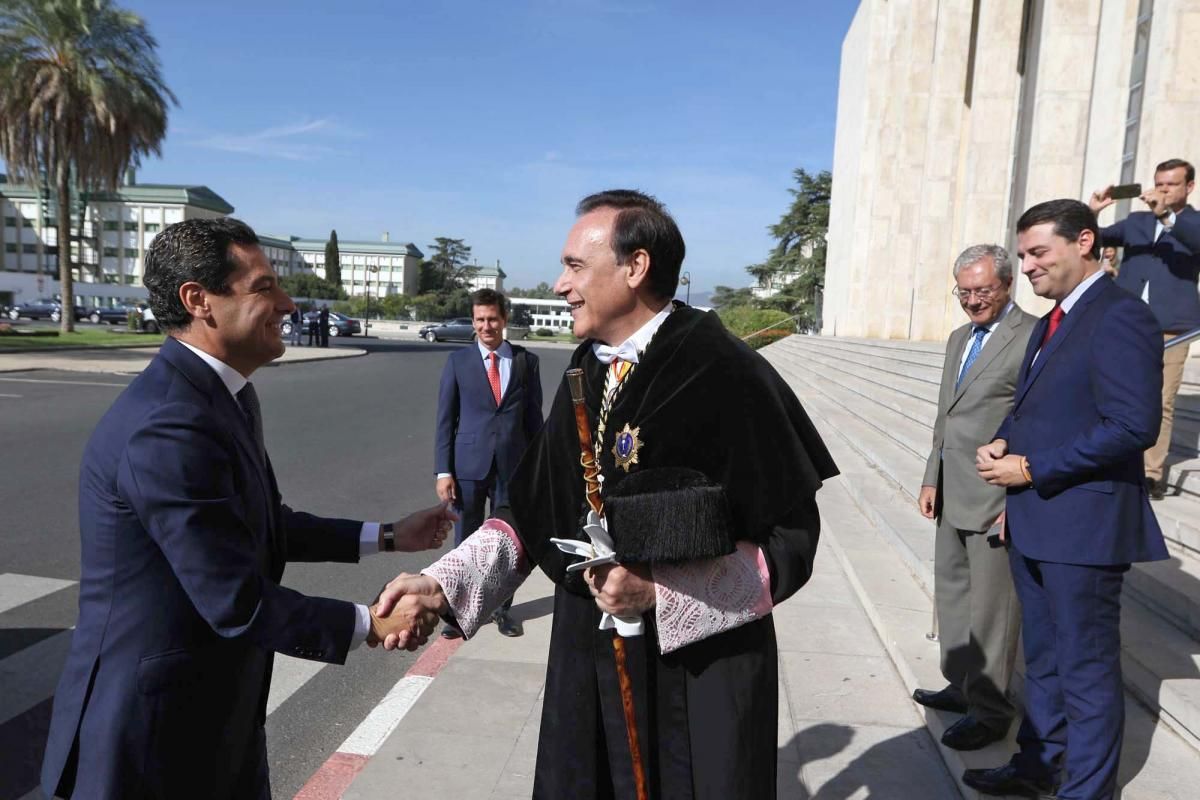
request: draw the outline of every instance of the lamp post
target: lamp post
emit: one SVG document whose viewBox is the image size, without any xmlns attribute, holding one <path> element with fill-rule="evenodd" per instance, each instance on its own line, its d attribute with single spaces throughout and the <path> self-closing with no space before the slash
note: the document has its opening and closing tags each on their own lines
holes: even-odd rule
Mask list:
<svg viewBox="0 0 1200 800">
<path fill-rule="evenodd" d="M 365 290 L 366 300 L 364 314 L 363 337 L 367 338 L 369 334 L 369 315 L 370 293 L 370 274 L 377 274 L 379 270 L 379 265 L 369 265 L 365 267 L 364 276 Z"/>
<path fill-rule="evenodd" d="M 679 284 L 686 287 L 685 304 L 690 305 L 690 287 L 691 281 L 690 276 L 690 272 L 685 271 L 679 280 Z"/>
</svg>

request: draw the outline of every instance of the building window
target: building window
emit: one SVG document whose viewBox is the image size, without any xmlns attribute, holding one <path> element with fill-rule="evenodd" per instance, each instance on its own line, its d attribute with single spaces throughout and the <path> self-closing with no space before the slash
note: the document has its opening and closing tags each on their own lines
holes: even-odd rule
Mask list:
<svg viewBox="0 0 1200 800">
<path fill-rule="evenodd" d="M 128 232 L 136 232 L 138 229 L 138 223 L 135 221 L 124 221 L 124 230 Z"/>
<path fill-rule="evenodd" d="M 18 227 L 17 218 L 14 216 L 5 216 L 5 225 L 9 227 Z"/>
<path fill-rule="evenodd" d="M 114 220 L 104 220 L 102 226 L 104 231 L 116 231 L 120 229 L 119 222 Z"/>
<path fill-rule="evenodd" d="M 157 233 L 161 227 L 159 223 L 151 223 L 147 222 L 144 226 L 145 233 L 149 234 L 153 233 Z"/>
<path fill-rule="evenodd" d="M 118 257 L 118 248 L 114 247 L 103 247 L 103 255 L 106 257 Z"/>
<path fill-rule="evenodd" d="M 6 242 L 5 247 L 5 251 L 9 253 L 18 253 L 17 243 L 13 242 Z"/>
<path fill-rule="evenodd" d="M 128 285 L 134 285 L 137 280 L 137 276 L 129 274 L 127 274 L 123 276 L 124 278 L 124 283 Z"/>
<path fill-rule="evenodd" d="M 34 226 L 33 220 L 27 217 L 22 219 L 22 226 L 26 228 L 33 228 Z"/>
<path fill-rule="evenodd" d="M 1153 14 L 1153 0 L 1139 0 L 1131 68 L 1129 97 L 1125 122 L 1125 133 L 1122 150 L 1121 183 L 1133 183 L 1136 166 L 1137 148 L 1150 40 L 1151 23 Z M 1130 203 L 1129 199 L 1118 202 L 1117 214 L 1119 218 L 1128 214 Z"/>
<path fill-rule="evenodd" d="M 23 253 L 28 254 L 36 254 L 36 245 L 31 243 L 23 244 Z"/>
</svg>

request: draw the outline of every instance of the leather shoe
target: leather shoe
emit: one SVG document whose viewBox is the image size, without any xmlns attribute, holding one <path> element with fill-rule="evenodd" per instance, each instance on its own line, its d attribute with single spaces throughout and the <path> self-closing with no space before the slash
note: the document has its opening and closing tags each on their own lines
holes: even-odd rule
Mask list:
<svg viewBox="0 0 1200 800">
<path fill-rule="evenodd" d="M 962 779 L 964 784 L 984 794 L 1004 796 L 1009 795 L 1030 798 L 1040 798 L 1046 796 L 1053 796 L 1057 787 L 1051 779 L 1038 780 L 1021 775 L 1014 763 L 1010 762 L 1002 766 L 990 769 L 967 769 L 963 774 Z"/>
<path fill-rule="evenodd" d="M 456 639 L 462 637 L 462 633 L 456 628 L 450 625 L 444 625 L 440 633 L 440 637 L 447 639 Z"/>
<path fill-rule="evenodd" d="M 935 691 L 918 688 L 913 691 L 912 699 L 919 704 L 934 709 L 964 714 L 968 711 L 966 702 L 960 691 L 951 686 L 947 686 L 941 690 Z"/>
<path fill-rule="evenodd" d="M 497 625 L 498 631 L 503 635 L 509 637 L 517 637 L 523 635 L 523 628 L 520 622 L 512 618 L 507 612 L 501 610 L 493 613 L 493 618 Z"/>
<path fill-rule="evenodd" d="M 997 730 L 980 722 L 970 715 L 960 718 L 956 723 L 945 730 L 941 738 L 941 743 L 949 748 L 961 751 L 978 750 L 994 742 L 1004 738 L 1007 730 Z"/>
<path fill-rule="evenodd" d="M 1165 496 L 1166 483 L 1162 480 L 1158 480 L 1147 477 L 1146 482 L 1147 491 L 1151 500 L 1163 500 Z"/>
</svg>

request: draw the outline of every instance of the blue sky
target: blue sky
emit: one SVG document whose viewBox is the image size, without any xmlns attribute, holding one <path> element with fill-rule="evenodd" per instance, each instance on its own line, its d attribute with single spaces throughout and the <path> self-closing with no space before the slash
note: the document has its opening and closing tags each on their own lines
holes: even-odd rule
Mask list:
<svg viewBox="0 0 1200 800">
<path fill-rule="evenodd" d="M 557 276 L 559 255 L 578 198 L 602 188 L 636 187 L 657 195 L 673 211 L 685 235 L 694 291 L 750 282 L 743 266 L 762 260 L 771 242 L 766 230 L 787 208 L 793 168 L 828 169 L 832 161 L 840 45 L 857 5 L 855 0 L 744 2 L 629 0 L 533 0 L 432 2 L 351 0 L 253 0 L 180 3 L 171 0 L 126 0 L 126 6 L 142 14 L 159 43 L 167 81 L 179 99 L 161 157 L 146 160 L 138 174 L 140 182 L 205 183 L 236 207 L 236 214 L 263 233 L 325 237 L 335 227 L 341 239 L 377 239 L 387 230 L 393 241 L 413 241 L 424 251 L 437 235 L 465 239 L 480 264 L 501 262 L 511 286 L 530 286 Z"/>
</svg>

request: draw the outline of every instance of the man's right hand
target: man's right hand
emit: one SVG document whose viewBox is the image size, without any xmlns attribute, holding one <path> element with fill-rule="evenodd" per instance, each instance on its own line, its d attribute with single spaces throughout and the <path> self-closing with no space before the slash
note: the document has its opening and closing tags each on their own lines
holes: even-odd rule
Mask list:
<svg viewBox="0 0 1200 800">
<path fill-rule="evenodd" d="M 411 594 L 402 598 L 387 611 L 383 611 L 379 602 L 370 607 L 371 625 L 366 642 L 372 648 L 382 644 L 389 650 L 401 647 L 411 651 L 425 643 L 439 620 L 438 605 L 436 598 L 420 594 Z"/>
<path fill-rule="evenodd" d="M 918 499 L 918 507 L 921 514 L 928 519 L 933 519 L 935 515 L 935 509 L 937 497 L 937 490 L 935 486 L 927 485 L 922 485 Z"/>
<path fill-rule="evenodd" d="M 1111 190 L 1115 187 L 1111 184 L 1104 188 L 1093 192 L 1089 200 L 1089 206 L 1093 212 L 1098 214 L 1100 211 L 1115 203 L 1115 199 L 1111 197 Z"/>
<path fill-rule="evenodd" d="M 454 477 L 437 478 L 436 485 L 436 494 L 443 503 L 454 502 L 457 498 L 457 491 Z"/>
<path fill-rule="evenodd" d="M 431 632 L 439 616 L 449 611 L 449 604 L 438 581 L 431 576 L 402 573 L 386 585 L 380 593 L 372 607 L 374 628 L 375 615 L 386 617 L 401 614 L 417 615 L 421 612 L 430 612 L 432 616 L 426 636 Z M 389 630 L 379 640 L 388 651 L 400 647 L 414 649 L 402 630 L 393 631 Z"/>
</svg>

